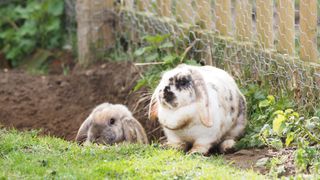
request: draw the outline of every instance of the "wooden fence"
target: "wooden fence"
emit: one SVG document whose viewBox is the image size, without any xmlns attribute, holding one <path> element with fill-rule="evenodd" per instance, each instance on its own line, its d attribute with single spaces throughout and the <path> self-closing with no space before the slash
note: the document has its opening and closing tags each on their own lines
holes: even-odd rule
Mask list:
<svg viewBox="0 0 320 180">
<path fill-rule="evenodd" d="M 295 8 L 295 0 L 281 0 L 274 2 L 274 0 L 256 0 L 254 4 L 249 0 L 239 0 L 235 1 L 227 0 L 199 0 L 195 1 L 189 0 L 159 0 L 155 1 L 147 0 L 125 0 L 120 4 L 125 8 L 137 11 L 149 12 L 164 17 L 175 19 L 180 22 L 192 25 L 199 25 L 200 28 L 213 31 L 222 36 L 233 37 L 239 41 L 253 42 L 258 44 L 261 48 L 274 51 L 296 57 L 299 56 L 301 60 L 308 62 L 319 63 L 317 44 L 317 0 L 305 0 L 300 2 L 299 9 Z M 92 30 L 88 29 L 88 22 L 92 25 L 95 21 L 89 22 L 89 18 L 94 18 L 94 12 L 102 8 L 109 9 L 115 8 L 115 1 L 111 0 L 98 0 L 94 1 L 86 0 L 78 0 L 78 28 L 79 56 L 80 62 L 87 63 L 87 59 L 91 59 L 88 53 L 90 49 L 88 41 L 97 39 L 99 33 Z M 104 37 L 105 46 L 108 47 L 113 45 L 112 37 Z M 295 28 L 295 9 L 299 12 L 299 29 Z M 112 31 L 112 23 L 103 26 L 104 31 Z M 277 14 L 278 20 L 277 29 L 274 28 L 275 20 L 275 13 Z M 297 35 L 295 34 L 299 34 L 299 46 L 297 47 L 295 39 Z M 235 15 L 235 21 L 232 23 L 232 8 Z M 275 39 L 274 34 L 278 34 L 277 44 L 274 43 Z M 88 7 L 88 11 L 83 10 Z M 109 19 L 103 21 L 113 21 Z M 273 12 L 276 8 L 277 12 Z M 254 14 L 255 18 L 251 18 Z"/>
<path fill-rule="evenodd" d="M 267 84 L 269 93 L 274 94 L 285 92 L 294 98 L 301 107 L 314 110 L 319 109 L 320 93 L 320 62 L 318 56 L 317 31 L 318 27 L 318 13 L 316 8 L 320 5 L 317 0 L 193 0 L 125 0 L 120 1 L 112 0 L 77 0 L 78 46 L 78 56 L 80 64 L 85 65 L 101 57 L 101 53 L 112 53 L 125 50 L 128 60 L 135 60 L 133 53 L 136 48 L 141 48 L 145 43 L 142 37 L 150 35 L 170 34 L 170 41 L 174 42 L 175 53 L 184 54 L 186 49 L 190 50 L 186 58 L 192 58 L 224 69 L 233 75 L 243 87 L 247 83 Z"/>
</svg>

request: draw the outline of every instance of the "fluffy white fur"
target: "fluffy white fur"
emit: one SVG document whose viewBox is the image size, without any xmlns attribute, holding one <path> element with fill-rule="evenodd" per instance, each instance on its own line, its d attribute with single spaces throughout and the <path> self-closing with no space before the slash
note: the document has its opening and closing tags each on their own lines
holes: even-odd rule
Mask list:
<svg viewBox="0 0 320 180">
<path fill-rule="evenodd" d="M 243 133 L 246 123 L 246 109 L 245 100 L 232 77 L 226 71 L 210 66 L 197 67 L 183 64 L 163 74 L 162 78 L 152 97 L 149 110 L 149 118 L 153 119 L 157 118 L 163 127 L 169 145 L 180 148 L 185 148 L 186 144 L 193 144 L 189 153 L 193 153 L 197 152 L 206 154 L 213 145 L 219 144 L 221 152 L 226 152 L 234 146 L 235 140 Z M 173 79 L 177 79 L 188 76 L 191 77 L 192 86 L 188 88 L 182 89 L 177 88 Z M 175 97 L 173 101 L 169 103 L 164 97 L 164 93 L 166 86 L 173 93 Z"/>
</svg>

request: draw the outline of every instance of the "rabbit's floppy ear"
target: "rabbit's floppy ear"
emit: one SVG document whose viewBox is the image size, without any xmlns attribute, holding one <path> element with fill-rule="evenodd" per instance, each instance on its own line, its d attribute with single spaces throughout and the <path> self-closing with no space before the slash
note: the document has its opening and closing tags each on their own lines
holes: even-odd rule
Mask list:
<svg viewBox="0 0 320 180">
<path fill-rule="evenodd" d="M 158 101 L 156 100 L 157 96 L 157 91 L 158 93 L 157 88 L 152 95 L 149 106 L 148 117 L 148 119 L 152 120 L 156 120 L 158 117 Z"/>
<path fill-rule="evenodd" d="M 210 102 L 212 98 L 209 97 L 208 90 L 207 90 L 205 82 L 201 74 L 197 70 L 193 69 L 191 71 L 194 77 L 195 89 L 198 103 L 198 110 L 200 114 L 200 119 L 203 125 L 207 126 L 208 127 L 212 127 L 213 125 L 213 119 L 214 115 L 213 113 L 212 102 Z"/>
<path fill-rule="evenodd" d="M 94 119 L 94 115 L 99 112 L 100 112 L 105 109 L 110 107 L 113 104 L 106 103 L 102 103 L 94 108 L 91 113 L 87 118 L 82 124 L 79 129 L 76 137 L 76 141 L 80 144 L 81 144 L 85 141 L 86 141 L 88 137 L 87 136 L 90 126 L 91 126 Z M 98 119 L 99 121 L 99 118 Z"/>
<path fill-rule="evenodd" d="M 141 125 L 135 118 L 131 117 L 127 117 L 122 120 L 122 127 L 125 140 L 132 143 L 138 142 L 136 143 L 147 144 L 148 142 L 148 140 L 144 129 Z"/>
<path fill-rule="evenodd" d="M 88 137 L 87 138 L 87 134 L 92 122 L 92 115 L 90 115 L 82 124 L 79 129 L 76 137 L 75 140 L 80 144 L 84 143 Z"/>
</svg>

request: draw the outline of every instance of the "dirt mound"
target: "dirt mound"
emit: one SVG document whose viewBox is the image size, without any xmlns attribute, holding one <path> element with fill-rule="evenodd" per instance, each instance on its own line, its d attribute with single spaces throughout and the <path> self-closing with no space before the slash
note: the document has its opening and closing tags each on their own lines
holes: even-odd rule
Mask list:
<svg viewBox="0 0 320 180">
<path fill-rule="evenodd" d="M 42 129 L 42 134 L 48 134 L 69 140 L 74 139 L 80 125 L 94 107 L 102 102 L 119 103 L 128 105 L 129 109 L 134 111 L 135 116 L 145 127 L 148 133 L 156 131 L 157 124 L 147 121 L 145 116 L 146 112 L 147 99 L 139 101 L 143 91 L 131 93 L 139 76 L 139 70 L 130 62 L 120 63 L 108 63 L 100 65 L 96 65 L 88 70 L 75 70 L 67 76 L 61 75 L 54 75 L 42 76 L 32 75 L 19 71 L 0 72 L 0 124 L 9 127 L 14 127 L 18 129 Z M 159 129 L 158 132 L 153 134 L 152 139 L 161 133 Z"/>
</svg>

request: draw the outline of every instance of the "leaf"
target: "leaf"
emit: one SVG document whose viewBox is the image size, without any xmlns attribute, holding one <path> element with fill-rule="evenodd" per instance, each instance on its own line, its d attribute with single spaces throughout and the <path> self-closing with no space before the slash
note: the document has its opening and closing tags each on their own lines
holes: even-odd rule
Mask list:
<svg viewBox="0 0 320 180">
<path fill-rule="evenodd" d="M 45 26 L 47 32 L 49 32 L 59 30 L 61 22 L 60 19 L 54 18 L 55 19 L 49 19 L 51 20 L 47 22 L 49 23 Z"/>
<path fill-rule="evenodd" d="M 16 31 L 13 29 L 8 29 L 4 31 L 0 31 L 0 38 L 5 40 L 8 41 L 13 40 L 11 39 L 15 38 L 16 34 Z"/>
<path fill-rule="evenodd" d="M 31 39 L 27 39 L 25 38 L 20 40 L 19 48 L 23 49 L 25 51 L 23 52 L 29 53 L 34 49 L 36 45 L 35 43 L 36 42 Z"/>
<path fill-rule="evenodd" d="M 282 110 L 278 110 L 274 112 L 273 115 L 278 115 L 279 114 L 284 115 L 284 112 Z"/>
<path fill-rule="evenodd" d="M 35 21 L 29 20 L 28 22 L 27 20 L 19 30 L 18 32 L 20 36 L 24 36 L 28 35 L 32 36 L 36 34 L 37 30 L 37 25 Z"/>
<path fill-rule="evenodd" d="M 285 116 L 280 114 L 279 114 L 274 118 L 273 123 L 273 128 L 274 132 L 278 134 L 278 135 L 282 135 L 281 134 L 284 128 L 283 126 L 285 121 Z"/>
<path fill-rule="evenodd" d="M 165 43 L 160 45 L 159 48 L 161 49 L 168 48 L 172 48 L 174 46 L 172 42 L 167 42 Z"/>
<path fill-rule="evenodd" d="M 51 0 L 46 2 L 48 2 L 48 13 L 55 16 L 58 16 L 63 14 L 64 6 L 64 1 L 58 0 Z"/>
<path fill-rule="evenodd" d="M 196 60 L 190 59 L 192 60 L 186 60 L 185 63 L 187 64 L 196 66 L 200 66 L 200 65 Z"/>
<path fill-rule="evenodd" d="M 157 58 L 158 60 L 159 54 L 158 53 L 154 53 L 152 54 L 148 56 L 147 56 L 145 60 L 147 61 L 145 62 L 152 62 L 156 60 Z"/>
<path fill-rule="evenodd" d="M 313 132 L 316 127 L 316 124 L 315 123 L 310 121 L 311 120 L 307 120 L 305 125 L 306 129 L 312 132 L 312 130 Z"/>
<path fill-rule="evenodd" d="M 292 115 L 297 118 L 299 118 L 300 117 L 299 113 L 295 112 L 293 112 Z"/>
<path fill-rule="evenodd" d="M 168 55 L 164 57 L 163 60 L 165 64 L 173 64 L 175 59 L 178 57 L 172 55 Z"/>
<path fill-rule="evenodd" d="M 270 104 L 274 104 L 275 102 L 275 97 L 271 95 L 268 95 L 267 98 Z"/>
<path fill-rule="evenodd" d="M 271 146 L 277 149 L 282 149 L 283 147 L 283 142 L 282 144 L 281 140 L 277 139 L 272 139 L 270 143 Z"/>
<path fill-rule="evenodd" d="M 169 37 L 169 34 L 165 34 L 167 35 L 163 35 L 147 36 L 143 37 L 143 39 L 145 39 L 148 43 L 156 45 L 159 44 Z"/>
<path fill-rule="evenodd" d="M 63 39 L 58 35 L 53 36 L 51 37 L 49 42 L 46 46 L 46 48 L 52 48 L 59 47 L 61 39 Z"/>
<path fill-rule="evenodd" d="M 134 56 L 140 56 L 145 53 L 146 49 L 147 48 L 141 48 L 137 49 L 134 53 Z"/>
<path fill-rule="evenodd" d="M 320 108 L 316 110 L 315 116 L 320 117 Z"/>
<path fill-rule="evenodd" d="M 261 100 L 266 98 L 266 97 L 262 91 L 256 91 L 254 94 L 254 98 L 258 100 Z"/>
<path fill-rule="evenodd" d="M 13 48 L 9 49 L 6 53 L 6 59 L 13 60 L 13 62 L 16 58 L 20 57 L 22 53 L 21 49 L 17 48 Z M 16 66 L 16 63 L 15 64 Z"/>
<path fill-rule="evenodd" d="M 142 79 L 140 79 L 135 86 L 133 90 L 133 92 L 136 92 L 137 91 L 147 84 L 147 80 L 144 78 Z"/>
<path fill-rule="evenodd" d="M 21 7 L 21 5 L 17 5 L 19 6 L 16 6 L 13 10 L 14 13 L 19 14 L 20 17 L 26 19 L 28 18 L 28 11 L 27 13 L 26 8 Z M 11 15 L 12 17 L 12 14 L 9 15 L 10 14 L 7 14 L 9 18 L 10 16 Z"/>
<path fill-rule="evenodd" d="M 292 109 L 286 109 L 285 112 L 285 114 L 290 114 L 294 112 L 294 110 Z"/>
<path fill-rule="evenodd" d="M 260 101 L 259 104 L 259 108 L 268 107 L 270 104 L 269 100 L 262 100 L 264 101 Z"/>
<path fill-rule="evenodd" d="M 286 147 L 288 147 L 294 139 L 294 134 L 295 133 L 291 132 L 287 134 L 286 141 L 285 140 Z"/>
</svg>

